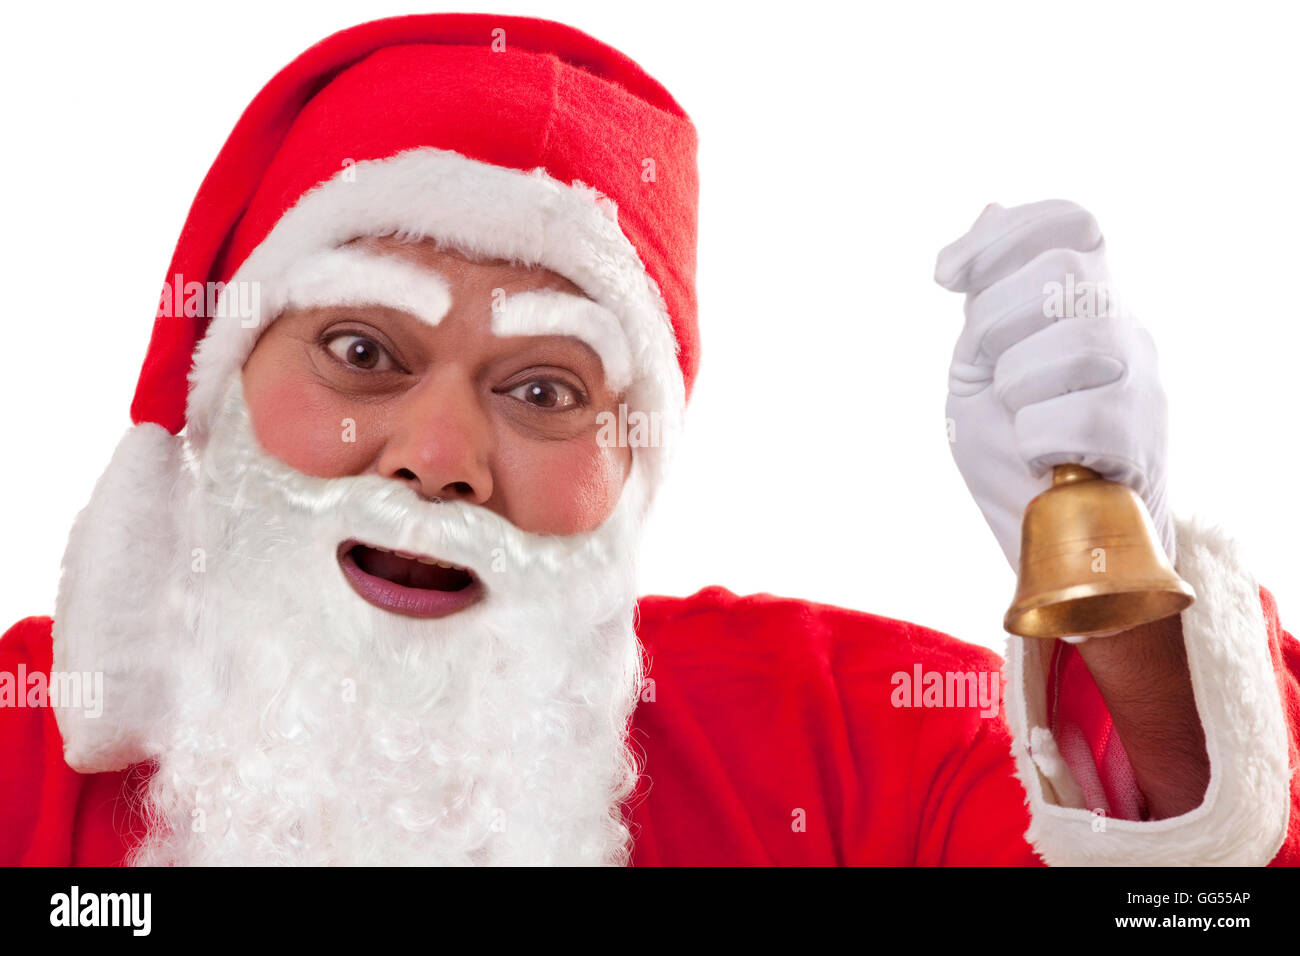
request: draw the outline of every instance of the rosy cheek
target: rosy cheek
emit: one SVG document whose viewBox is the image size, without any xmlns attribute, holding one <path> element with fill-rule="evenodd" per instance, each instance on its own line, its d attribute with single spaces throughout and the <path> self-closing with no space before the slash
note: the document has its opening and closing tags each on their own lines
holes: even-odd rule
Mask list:
<svg viewBox="0 0 1300 956">
<path fill-rule="evenodd" d="M 355 408 L 330 391 L 316 384 L 280 379 L 250 387 L 246 377 L 245 390 L 253 429 L 259 441 L 267 452 L 300 472 L 318 477 L 339 477 L 361 473 L 368 463 L 368 447 L 373 443 L 362 439 L 374 436 L 368 420 L 359 419 Z"/>
<path fill-rule="evenodd" d="M 524 442 L 499 451 L 495 478 L 507 503 L 507 518 L 518 527 L 529 532 L 568 535 L 594 530 L 613 512 L 622 490 L 626 449 L 603 449 L 581 443 L 558 442 L 554 443 Z"/>
</svg>

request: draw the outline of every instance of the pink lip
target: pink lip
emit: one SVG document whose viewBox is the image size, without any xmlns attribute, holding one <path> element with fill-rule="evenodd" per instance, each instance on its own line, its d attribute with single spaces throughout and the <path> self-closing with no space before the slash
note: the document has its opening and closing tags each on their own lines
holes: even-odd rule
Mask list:
<svg viewBox="0 0 1300 956">
<path fill-rule="evenodd" d="M 451 615 L 478 601 L 486 591 L 476 577 L 469 586 L 457 591 L 445 591 L 433 589 L 407 587 L 368 573 L 358 565 L 350 552 L 359 542 L 349 540 L 340 545 L 338 553 L 339 564 L 351 586 L 364 600 L 376 607 L 405 616 L 419 618 L 439 618 Z"/>
</svg>

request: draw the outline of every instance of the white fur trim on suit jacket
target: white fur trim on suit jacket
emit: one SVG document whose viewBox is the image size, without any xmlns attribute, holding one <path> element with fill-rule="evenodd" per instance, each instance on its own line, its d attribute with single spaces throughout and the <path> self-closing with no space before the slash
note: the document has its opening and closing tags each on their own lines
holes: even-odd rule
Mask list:
<svg viewBox="0 0 1300 956">
<path fill-rule="evenodd" d="M 1202 804 L 1185 814 L 1152 822 L 1106 818 L 1103 826 L 1095 826 L 1096 816 L 1083 805 L 1081 789 L 1059 755 L 1046 710 L 1046 664 L 1053 649 L 1050 641 L 1009 637 L 1007 660 L 1007 718 L 1013 734 L 1017 773 L 1028 795 L 1032 821 L 1025 837 L 1049 865 L 1267 865 L 1281 848 L 1288 826 L 1290 792 L 1289 737 L 1257 584 L 1243 566 L 1233 541 L 1219 529 L 1197 523 L 1178 521 L 1176 570 L 1196 590 L 1197 600 L 1181 617 L 1196 706 L 1205 735 L 1212 775 Z"/>
</svg>

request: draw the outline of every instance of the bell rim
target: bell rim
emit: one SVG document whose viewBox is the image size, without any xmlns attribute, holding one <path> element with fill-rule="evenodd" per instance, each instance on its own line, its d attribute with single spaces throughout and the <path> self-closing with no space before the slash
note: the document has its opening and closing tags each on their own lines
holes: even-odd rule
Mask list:
<svg viewBox="0 0 1300 956">
<path fill-rule="evenodd" d="M 1003 627 L 1008 633 L 1025 638 L 1053 639 L 1065 636 L 1087 636 L 1113 632 L 1113 625 L 1084 630 L 1066 630 L 1052 629 L 1053 633 L 1037 633 L 1031 628 L 1022 626 L 1024 618 L 1045 608 L 1090 598 L 1113 597 L 1146 593 L 1165 596 L 1173 600 L 1158 613 L 1136 615 L 1125 619 L 1123 629 L 1128 629 L 1180 614 L 1194 603 L 1197 597 L 1193 588 L 1180 578 L 1134 582 L 1120 589 L 1107 588 L 1099 584 L 1077 584 L 1015 604 L 1004 614 Z"/>
</svg>

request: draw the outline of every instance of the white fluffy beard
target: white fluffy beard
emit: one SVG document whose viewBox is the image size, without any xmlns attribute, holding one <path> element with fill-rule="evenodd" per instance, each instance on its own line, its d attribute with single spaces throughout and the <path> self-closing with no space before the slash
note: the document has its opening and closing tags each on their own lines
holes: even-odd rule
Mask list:
<svg viewBox="0 0 1300 956">
<path fill-rule="evenodd" d="M 484 508 L 456 502 L 428 502 L 397 480 L 372 475 L 334 479 L 306 477 L 263 451 L 255 438 L 236 376 L 197 464 L 198 482 L 186 518 L 195 555 L 186 646 L 176 648 L 172 705 L 152 744 L 158 763 L 147 793 L 150 831 L 131 861 L 139 865 L 188 864 L 382 865 L 395 864 L 626 864 L 631 844 L 620 807 L 636 783 L 637 765 L 626 736 L 643 677 L 641 651 L 634 631 L 636 495 L 624 493 L 614 514 L 594 533 L 563 537 L 527 534 Z M 336 560 L 338 543 L 350 538 L 439 558 L 471 569 L 487 588 L 486 598 L 444 619 L 412 619 L 375 608 L 353 592 Z"/>
</svg>

